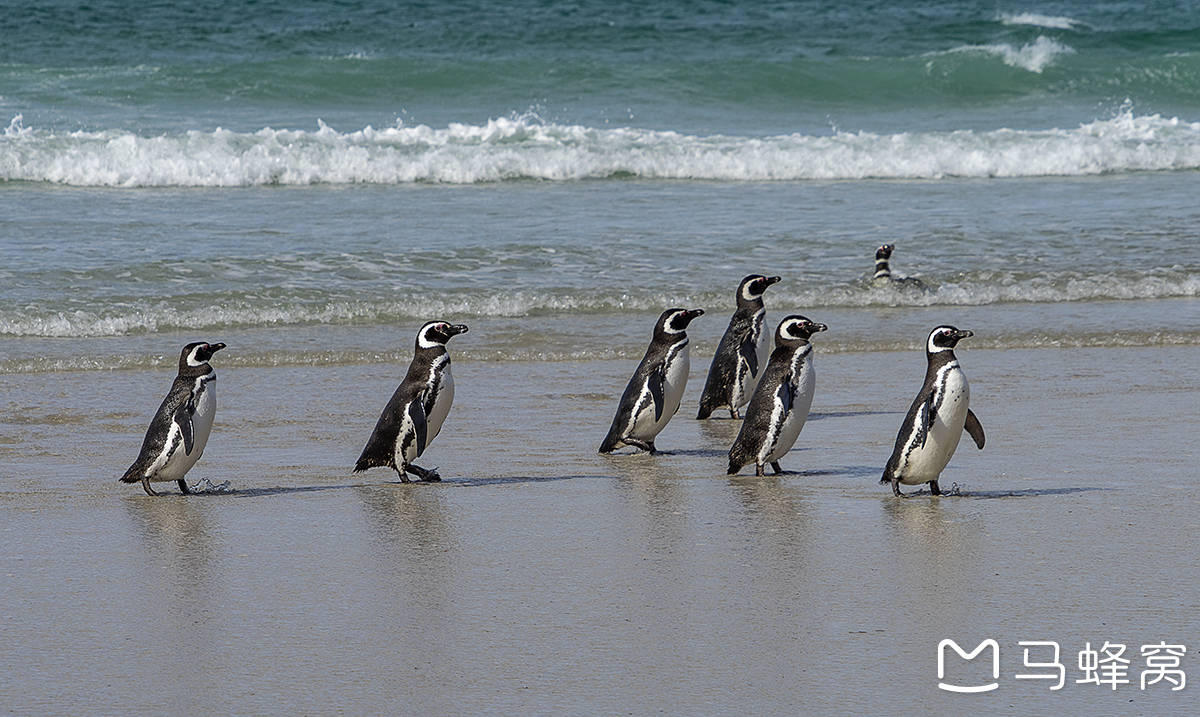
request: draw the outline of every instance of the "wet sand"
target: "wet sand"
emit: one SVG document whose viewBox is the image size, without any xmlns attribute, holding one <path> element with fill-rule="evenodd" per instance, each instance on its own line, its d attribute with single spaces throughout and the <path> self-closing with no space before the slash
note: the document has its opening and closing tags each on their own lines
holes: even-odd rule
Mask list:
<svg viewBox="0 0 1200 717">
<path fill-rule="evenodd" d="M 421 464 L 439 468 L 445 483 L 400 485 L 382 468 L 354 476 L 349 470 L 402 370 L 384 365 L 219 369 L 219 409 L 210 447 L 188 479 L 230 483 L 231 492 L 154 498 L 116 480 L 135 456 L 146 424 L 172 377 L 164 370 L 5 375 L 0 453 L 0 700 L 6 714 L 175 715 L 794 714 L 1183 714 L 1197 711 L 1197 687 L 1138 686 L 1144 643 L 1185 644 L 1183 669 L 1200 680 L 1196 464 L 1200 347 L 999 350 L 962 348 L 959 352 L 989 444 L 980 452 L 966 438 L 940 483 L 954 495 L 896 500 L 877 480 L 925 367 L 920 352 L 820 353 L 814 413 L 779 477 L 725 476 L 724 454 L 738 423 L 693 420 L 708 360 L 696 358 L 683 409 L 659 438 L 664 457 L 596 455 L 634 361 L 516 362 L 458 361 L 456 406 Z M 1001 674 L 996 691 L 968 696 L 938 690 L 937 645 L 947 637 L 970 649 L 988 637 L 1001 645 Z M 1078 683 L 1077 652 L 1107 642 L 1127 644 L 1131 683 L 1117 688 Z M 1067 685 L 1053 692 L 1046 681 L 1025 680 L 1019 641 L 1058 641 Z M 977 660 L 947 677 L 965 683 L 990 679 Z M 111 397 L 126 396 L 131 404 L 112 411 Z"/>
</svg>

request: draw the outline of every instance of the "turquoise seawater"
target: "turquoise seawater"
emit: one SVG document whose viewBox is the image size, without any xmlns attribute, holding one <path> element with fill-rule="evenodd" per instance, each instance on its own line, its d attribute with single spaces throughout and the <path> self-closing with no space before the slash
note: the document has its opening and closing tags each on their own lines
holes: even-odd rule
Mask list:
<svg viewBox="0 0 1200 717">
<path fill-rule="evenodd" d="M 411 325 L 431 316 L 583 322 L 580 335 L 611 331 L 603 322 L 625 312 L 652 316 L 666 304 L 699 305 L 722 314 L 741 275 L 760 271 L 785 276 L 770 297 L 780 309 L 857 309 L 1070 306 L 1115 300 L 1144 310 L 1112 343 L 1193 341 L 1200 330 L 1192 320 L 1161 319 L 1154 301 L 1195 298 L 1200 281 L 1196 205 L 1200 158 L 1200 17 L 1193 3 L 798 2 L 228 3 L 135 4 L 105 1 L 22 4 L 0 18 L 0 245 L 4 252 L 0 323 L 10 357 L 51 354 L 50 366 L 91 365 L 87 348 L 37 340 L 140 337 L 170 332 Z M 895 242 L 897 269 L 925 280 L 929 292 L 884 291 L 865 283 L 875 245 Z M 1107 332 L 1050 314 L 1020 335 L 1027 346 L 1056 341 L 1095 343 Z M 516 345 L 528 328 L 511 326 L 487 356 L 609 356 L 611 341 L 595 349 Z M 848 348 L 908 346 L 918 339 L 848 338 Z M 640 337 L 615 353 L 636 353 Z"/>
</svg>

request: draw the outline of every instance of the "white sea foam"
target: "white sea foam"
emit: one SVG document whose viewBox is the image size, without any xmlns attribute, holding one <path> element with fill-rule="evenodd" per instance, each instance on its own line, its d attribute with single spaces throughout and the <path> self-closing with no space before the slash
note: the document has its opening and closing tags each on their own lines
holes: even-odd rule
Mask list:
<svg viewBox="0 0 1200 717">
<path fill-rule="evenodd" d="M 265 129 L 250 134 L 221 129 L 173 136 L 143 137 L 124 131 L 58 133 L 19 127 L 19 117 L 0 140 L 0 180 L 46 182 L 80 186 L 144 187 L 149 186 L 227 186 L 331 184 L 477 183 L 529 178 L 560 181 L 627 176 L 648 178 L 747 181 L 826 179 L 1071 176 L 1200 168 L 1200 123 L 1155 115 L 1135 116 L 1129 110 L 1112 119 L 1100 120 L 1072 129 L 877 133 L 794 134 L 770 137 L 700 136 L 632 128 L 604 129 L 541 122 L 535 118 L 495 119 L 483 125 L 452 124 L 441 130 L 423 125 L 341 133 L 323 124 L 315 131 Z"/>
<path fill-rule="evenodd" d="M 326 324 L 333 325 L 384 324 L 436 316 L 515 318 L 541 314 L 559 314 L 651 311 L 670 304 L 711 305 L 715 297 L 702 291 L 667 294 L 651 291 L 621 293 L 600 291 L 571 293 L 484 290 L 451 297 L 433 292 L 419 296 L 372 300 L 311 302 L 268 300 L 237 305 L 217 304 L 181 309 L 164 300 L 153 304 L 112 306 L 98 312 L 35 310 L 24 307 L 0 308 L 0 335 L 70 338 L 113 336 L 181 330 L 204 330 Z M 939 283 L 926 276 L 932 288 L 926 291 L 861 283 L 815 285 L 796 292 L 780 290 L 774 295 L 779 305 L 840 308 L 887 306 L 975 306 L 1028 303 L 1056 303 L 1103 300 L 1146 300 L 1200 296 L 1200 274 L 1180 267 L 1122 274 L 1050 274 L 1018 277 L 1006 272 L 982 272 Z"/>
<path fill-rule="evenodd" d="M 19 115 L 0 139 L 0 180 L 53 182 L 76 186 L 148 187 L 161 186 L 227 187 L 231 186 L 433 182 L 466 183 L 529 179 L 565 181 L 617 176 L 738 181 L 867 179 L 934 179 L 951 176 L 968 177 L 1065 176 L 1200 168 L 1200 124 L 1155 115 L 1135 116 L 1127 110 L 1113 119 L 1095 121 L 1073 129 L 876 133 L 790 134 L 764 138 L 690 135 L 633 128 L 601 129 L 544 122 L 532 118 L 498 119 L 479 125 L 393 127 L 344 133 L 323 124 L 315 132 L 265 128 L 251 134 L 217 130 L 148 138 L 122 131 L 56 133 L 21 127 Z"/>
<path fill-rule="evenodd" d="M 1017 14 L 1004 14 L 999 17 L 1002 24 L 1012 26 L 1034 26 L 1048 29 L 1071 30 L 1076 30 L 1089 27 L 1088 24 L 1068 17 L 1056 16 L 1050 16 L 1034 13 L 1021 13 Z"/>
<path fill-rule="evenodd" d="M 938 53 L 934 55 L 965 53 L 983 53 L 999 57 L 1007 66 L 1023 69 L 1033 73 L 1040 74 L 1060 56 L 1077 52 L 1073 48 L 1040 35 L 1034 42 L 1026 44 L 1019 48 L 1007 43 L 962 46 L 944 53 Z"/>
</svg>

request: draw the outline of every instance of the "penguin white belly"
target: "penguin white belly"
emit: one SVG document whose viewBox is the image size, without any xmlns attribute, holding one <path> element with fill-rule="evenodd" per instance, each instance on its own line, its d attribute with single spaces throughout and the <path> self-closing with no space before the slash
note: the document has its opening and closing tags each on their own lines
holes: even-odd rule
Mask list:
<svg viewBox="0 0 1200 717">
<path fill-rule="evenodd" d="M 426 417 L 427 427 L 426 445 L 430 444 L 438 434 L 450 410 L 454 396 L 454 383 L 449 364 L 441 372 L 440 386 L 437 396 L 428 416 Z"/>
<path fill-rule="evenodd" d="M 208 380 L 198 398 L 195 412 L 192 416 L 193 446 L 190 454 L 186 452 L 180 427 L 173 424 L 166 444 L 167 448 L 148 472 L 150 482 L 161 482 L 181 480 L 199 460 L 205 448 L 214 421 L 216 408 L 215 381 Z"/>
<path fill-rule="evenodd" d="M 684 346 L 667 364 L 663 387 L 663 411 L 656 421 L 654 403 L 648 387 L 644 388 L 638 403 L 638 407 L 629 436 L 641 440 L 653 440 L 664 428 L 678 410 L 681 403 L 690 369 L 690 360 L 688 347 Z"/>
<path fill-rule="evenodd" d="M 794 396 L 792 409 L 785 415 L 773 416 L 773 426 L 776 420 L 782 421 L 775 441 L 766 448 L 766 455 L 759 461 L 760 465 L 777 461 L 789 452 L 794 445 L 805 424 L 811 408 L 815 387 L 815 374 L 810 355 L 802 362 L 798 373 L 793 380 L 793 387 Z M 782 414 L 781 405 L 775 408 Z"/>
<path fill-rule="evenodd" d="M 393 461 L 396 466 L 407 466 L 419 456 L 416 427 L 407 409 L 402 413 L 401 424 L 396 439 L 394 448 Z"/>
<path fill-rule="evenodd" d="M 969 386 L 963 372 L 955 366 L 945 377 L 944 396 L 936 415 L 929 428 L 924 446 L 914 448 L 899 472 L 900 482 L 907 485 L 920 485 L 937 479 L 952 457 L 962 436 L 969 406 Z"/>
</svg>

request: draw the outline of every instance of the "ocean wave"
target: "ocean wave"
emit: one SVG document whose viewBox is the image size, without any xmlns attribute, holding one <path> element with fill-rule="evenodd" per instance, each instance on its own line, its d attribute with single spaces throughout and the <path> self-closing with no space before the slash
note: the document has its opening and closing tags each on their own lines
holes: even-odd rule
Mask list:
<svg viewBox="0 0 1200 717">
<path fill-rule="evenodd" d="M 1185 329 L 1064 332 L 1046 328 L 1021 329 L 1012 327 L 985 332 L 977 327 L 968 350 L 1059 349 L 1200 346 L 1200 332 Z M 645 352 L 645 336 L 625 337 L 615 342 L 579 344 L 566 337 L 519 343 L 507 340 L 505 336 L 481 336 L 473 328 L 474 342 L 451 347 L 455 364 L 478 362 L 576 362 L 618 360 L 636 362 Z M 251 343 L 221 354 L 219 370 L 292 367 L 328 367 L 379 364 L 395 375 L 412 358 L 409 344 L 392 348 L 308 349 L 293 347 L 268 347 Z M 173 370 L 176 355 L 162 352 L 161 347 L 119 353 L 93 348 L 47 355 L 0 356 L 0 374 L 9 375 L 78 371 Z M 922 351 L 925 336 L 882 336 L 876 332 L 856 331 L 831 333 L 820 337 L 818 352 L 822 355 L 871 352 Z M 693 370 L 697 360 L 711 358 L 719 337 L 713 335 L 709 341 L 695 340 L 692 345 Z"/>
<path fill-rule="evenodd" d="M 1007 43 L 962 46 L 943 53 L 932 53 L 936 55 L 966 53 L 983 53 L 998 57 L 1007 65 L 1011 67 L 1024 69 L 1036 74 L 1040 74 L 1061 55 L 1076 54 L 1074 49 L 1057 41 L 1040 35 L 1034 42 L 1026 44 L 1019 48 Z"/>
<path fill-rule="evenodd" d="M 920 132 L 888 134 L 837 132 L 826 136 L 795 134 L 761 138 L 720 135 L 700 136 L 632 128 L 603 129 L 545 122 L 532 115 L 492 120 L 482 125 L 453 123 L 442 130 L 423 125 L 341 132 L 321 123 L 316 131 L 263 129 L 250 134 L 223 130 L 145 137 L 122 130 L 61 133 L 26 127 L 18 114 L 0 139 L 0 180 L 56 183 L 75 186 L 142 187 L 230 187 L 263 185 L 452 183 L 461 184 L 530 179 L 561 181 L 622 177 L 735 181 L 813 180 L 820 179 L 1077 176 L 1140 171 L 1200 169 L 1200 123 L 1155 115 L 1134 116 L 1128 109 L 1116 117 L 1069 129 Z"/>
<path fill-rule="evenodd" d="M 1035 13 L 1020 13 L 1016 14 L 1001 14 L 1000 21 L 1003 25 L 1014 26 L 1033 26 L 1047 29 L 1070 30 L 1078 30 L 1090 28 L 1087 23 L 1063 16 L 1051 16 Z"/>
<path fill-rule="evenodd" d="M 500 319 L 579 314 L 611 314 L 654 311 L 672 305 L 709 307 L 725 305 L 726 293 L 699 289 L 668 294 L 657 290 L 604 291 L 540 291 L 532 290 L 484 290 L 456 295 L 434 290 L 406 297 L 382 296 L 352 300 L 279 298 L 203 303 L 190 296 L 171 300 L 122 302 L 88 311 L 24 306 L 0 309 L 0 335 L 19 337 L 83 338 L 120 336 L 177 331 L 206 331 L 310 325 L 361 326 L 420 321 L 439 316 L 495 318 Z M 806 282 L 800 290 L 784 288 L 773 290 L 774 306 L 802 308 L 953 307 L 1043 303 L 1054 304 L 1103 300 L 1136 301 L 1200 296 L 1200 274 L 1182 267 L 1120 274 L 1019 275 L 1008 272 L 985 271 L 951 276 L 939 281 L 926 277 L 927 289 L 866 282 L 814 285 Z"/>
</svg>

